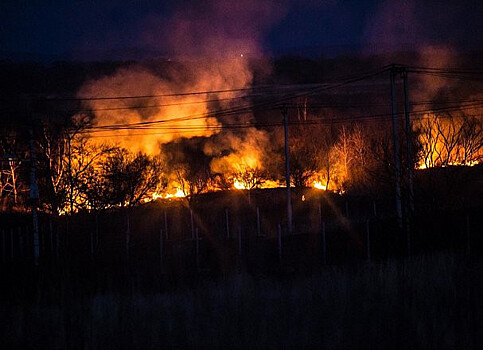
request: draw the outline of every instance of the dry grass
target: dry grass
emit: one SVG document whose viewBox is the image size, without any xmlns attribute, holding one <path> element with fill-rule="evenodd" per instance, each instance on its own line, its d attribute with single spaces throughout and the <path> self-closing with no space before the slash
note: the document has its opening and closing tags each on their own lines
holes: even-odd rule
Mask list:
<svg viewBox="0 0 483 350">
<path fill-rule="evenodd" d="M 2 341 L 5 348 L 68 349 L 232 348 L 251 348 L 396 349 L 470 349 L 481 343 L 483 307 L 480 300 L 483 290 L 482 264 L 478 261 L 470 261 L 463 257 L 449 253 L 414 258 L 410 260 L 360 266 L 328 267 L 321 273 L 311 277 L 291 278 L 256 278 L 240 276 L 217 282 L 206 282 L 194 288 L 156 294 L 135 293 L 69 297 L 65 295 L 55 302 L 44 303 L 38 300 L 26 301 L 17 305 L 2 302 Z"/>
</svg>

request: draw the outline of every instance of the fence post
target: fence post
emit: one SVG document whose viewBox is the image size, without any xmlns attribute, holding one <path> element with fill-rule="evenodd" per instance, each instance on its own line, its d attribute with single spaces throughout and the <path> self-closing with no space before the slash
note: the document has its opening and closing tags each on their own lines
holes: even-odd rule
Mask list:
<svg viewBox="0 0 483 350">
<path fill-rule="evenodd" d="M 278 253 L 279 263 L 281 266 L 282 262 L 282 238 L 281 225 L 279 222 L 277 229 L 277 233 L 278 249 Z"/>
<path fill-rule="evenodd" d="M 258 205 L 256 209 L 257 221 L 257 237 L 260 237 L 261 235 L 260 218 L 260 213 Z"/>
<path fill-rule="evenodd" d="M 230 231 L 229 216 L 229 212 L 227 207 L 225 210 L 225 218 L 227 239 L 231 238 L 230 237 Z"/>
<path fill-rule="evenodd" d="M 470 223 L 470 218 L 468 214 L 466 216 L 466 227 L 467 245 L 466 250 L 468 255 L 472 254 L 471 253 L 471 240 Z"/>
<path fill-rule="evenodd" d="M 318 212 L 319 224 L 319 228 L 321 228 L 322 221 L 322 217 L 321 213 L 322 215 L 321 208 L 321 204 L 319 201 L 318 206 Z"/>
<path fill-rule="evenodd" d="M 91 260 L 94 260 L 94 231 L 91 226 L 90 233 L 90 254 Z"/>
<path fill-rule="evenodd" d="M 130 210 L 128 207 L 127 212 L 127 224 L 125 241 L 126 248 L 125 246 L 126 252 L 126 258 L 129 259 L 130 249 L 130 214 L 129 210 Z"/>
<path fill-rule="evenodd" d="M 2 261 L 5 263 L 7 259 L 6 258 L 6 240 L 5 229 L 2 229 Z"/>
<path fill-rule="evenodd" d="M 238 247 L 238 253 L 239 269 L 239 273 L 240 271 L 241 273 L 243 264 L 242 259 L 242 231 L 241 226 L 238 226 Z"/>
<path fill-rule="evenodd" d="M 159 236 L 159 248 L 160 264 L 160 268 L 162 271 L 163 267 L 163 229 L 160 229 Z"/>
<path fill-rule="evenodd" d="M 26 256 L 27 260 L 30 260 L 32 251 L 31 249 L 30 242 L 30 228 L 31 227 L 27 226 L 25 228 L 25 239 L 26 253 L 27 251 Z"/>
<path fill-rule="evenodd" d="M 349 218 L 349 204 L 347 200 L 345 203 L 345 214 L 347 215 L 345 215 L 348 220 Z"/>
<path fill-rule="evenodd" d="M 22 228 L 20 225 L 18 228 L 19 247 L 19 251 L 20 259 L 23 260 L 24 256 L 24 251 L 23 234 Z"/>
<path fill-rule="evenodd" d="M 53 231 L 52 220 L 49 216 L 49 226 L 50 244 L 50 253 L 52 257 L 54 254 L 54 250 L 53 235 Z"/>
<path fill-rule="evenodd" d="M 99 253 L 99 214 L 96 210 L 95 219 L 96 228 L 95 233 L 95 250 L 98 255 Z"/>
<path fill-rule="evenodd" d="M 164 214 L 164 220 L 165 236 L 166 240 L 168 240 L 168 223 L 167 216 L 167 212 L 165 209 Z"/>
<path fill-rule="evenodd" d="M 193 212 L 190 206 L 190 215 L 191 231 L 191 238 L 194 239 L 195 239 L 195 232 L 194 221 Z"/>
<path fill-rule="evenodd" d="M 10 233 L 10 257 L 13 262 L 14 259 L 14 228 L 11 228 Z"/>
<path fill-rule="evenodd" d="M 411 255 L 411 230 L 409 218 L 409 215 L 407 215 L 406 220 L 406 227 L 407 245 L 407 252 L 409 258 Z"/>
<path fill-rule="evenodd" d="M 59 221 L 57 221 L 56 226 L 56 259 L 59 259 L 60 255 L 61 242 L 59 226 Z"/>
<path fill-rule="evenodd" d="M 367 219 L 366 222 L 366 248 L 367 252 L 366 253 L 367 261 L 370 262 L 371 262 L 371 258 L 370 235 L 370 219 Z"/>
<path fill-rule="evenodd" d="M 39 234 L 40 250 L 40 254 L 41 254 L 45 255 L 46 249 L 46 233 L 45 226 L 43 225 L 39 225 Z M 42 229 L 43 228 L 45 229 Z"/>
<path fill-rule="evenodd" d="M 241 226 L 238 226 L 238 254 L 241 259 L 242 253 L 242 233 Z"/>
<path fill-rule="evenodd" d="M 196 266 L 198 273 L 200 269 L 200 265 L 199 248 L 199 231 L 197 227 L 196 226 L 195 233 L 195 238 L 196 256 Z"/>
<path fill-rule="evenodd" d="M 327 257 L 326 238 L 326 224 L 324 220 L 322 223 L 322 250 L 323 264 L 326 265 L 327 263 Z"/>
<path fill-rule="evenodd" d="M 64 226 L 63 228 L 62 239 L 62 244 L 63 250 L 64 248 L 63 254 L 68 252 L 70 247 L 69 246 L 69 242 L 70 226 L 70 222 L 71 218 L 72 217 L 68 216 Z"/>
<path fill-rule="evenodd" d="M 376 202 L 377 201 L 373 200 L 373 213 L 374 217 L 377 217 L 377 207 Z"/>
</svg>

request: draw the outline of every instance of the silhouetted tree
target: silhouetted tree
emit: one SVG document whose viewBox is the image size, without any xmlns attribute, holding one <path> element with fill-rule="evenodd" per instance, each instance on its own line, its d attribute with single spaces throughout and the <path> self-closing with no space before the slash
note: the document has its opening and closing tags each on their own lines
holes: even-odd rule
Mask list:
<svg viewBox="0 0 483 350">
<path fill-rule="evenodd" d="M 12 128 L 5 128 L 0 139 L 0 201 L 2 210 L 21 209 L 26 203 L 26 195 L 28 188 L 28 183 L 25 172 L 23 167 L 27 154 L 28 147 L 26 142 L 21 141 L 26 139 L 17 131 Z"/>
<path fill-rule="evenodd" d="M 483 157 L 482 147 L 483 145 L 483 124 L 482 119 L 474 116 L 456 115 L 449 114 L 443 115 L 429 114 L 415 121 L 414 127 L 418 135 L 418 139 L 421 147 L 419 154 L 419 166 L 427 168 L 440 166 L 457 165 L 466 165 L 481 161 Z"/>
<path fill-rule="evenodd" d="M 106 197 L 111 205 L 115 205 L 131 207 L 145 200 L 151 198 L 153 192 L 158 191 L 162 188 L 166 187 L 166 180 L 163 173 L 165 169 L 161 160 L 157 157 L 151 157 L 145 154 L 140 153 L 136 154 L 129 153 L 126 149 L 118 148 L 110 152 L 106 159 L 101 162 L 104 191 Z"/>
</svg>

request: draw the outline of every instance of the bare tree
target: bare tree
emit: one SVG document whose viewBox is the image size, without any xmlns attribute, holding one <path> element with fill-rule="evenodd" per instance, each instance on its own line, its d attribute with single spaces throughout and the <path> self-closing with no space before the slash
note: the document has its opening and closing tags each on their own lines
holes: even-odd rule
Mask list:
<svg viewBox="0 0 483 350">
<path fill-rule="evenodd" d="M 78 116 L 63 121 L 57 118 L 43 119 L 38 139 L 39 159 L 39 179 L 43 204 L 52 213 L 71 212 L 81 209 L 85 209 L 87 205 L 85 195 L 86 184 L 89 179 L 89 174 L 101 158 L 105 157 L 113 148 L 91 142 L 85 130 L 90 124 L 90 118 L 82 118 Z"/>
<path fill-rule="evenodd" d="M 103 183 L 102 176 L 97 177 L 97 179 L 92 177 L 92 173 L 96 173 L 100 167 L 100 163 L 113 152 L 116 148 L 106 145 L 100 145 L 91 143 L 88 138 L 83 135 L 80 135 L 71 142 L 68 164 L 69 178 L 69 198 L 70 210 L 74 210 L 88 207 L 87 199 L 83 190 L 92 186 L 98 186 L 97 181 L 101 184 Z"/>
<path fill-rule="evenodd" d="M 67 140 L 68 134 L 64 123 L 60 120 L 46 119 L 42 123 L 38 132 L 37 142 L 38 146 L 38 177 L 39 191 L 42 203 L 47 210 L 56 214 L 66 209 L 68 201 L 69 184 L 67 175 L 69 170 L 65 168 L 67 153 Z"/>
<path fill-rule="evenodd" d="M 237 181 L 241 184 L 243 188 L 249 190 L 259 188 L 264 184 L 268 176 L 267 172 L 259 167 L 251 167 L 247 165 L 239 165 L 237 171 L 232 174 L 232 178 Z"/>
<path fill-rule="evenodd" d="M 459 156 L 459 161 L 463 164 L 481 163 L 483 160 L 483 118 L 479 118 L 474 116 L 463 116 L 464 122 L 460 132 L 460 145 L 462 149 Z"/>
<path fill-rule="evenodd" d="M 335 165 L 337 161 L 336 155 L 333 150 L 333 146 L 335 141 L 335 135 L 334 131 L 332 127 L 328 127 L 321 130 L 321 136 L 320 140 L 317 145 L 318 146 L 316 158 L 317 158 L 317 167 L 320 174 L 324 183 L 324 185 L 327 190 L 332 189 L 332 182 L 335 175 Z"/>
<path fill-rule="evenodd" d="M 5 128 L 4 132 L 0 140 L 0 198 L 3 205 L 3 209 L 22 209 L 26 202 L 27 183 L 25 179 L 25 175 L 23 169 L 24 160 L 27 155 L 27 144 L 21 142 L 22 136 L 18 130 Z"/>
<path fill-rule="evenodd" d="M 350 167 L 353 160 L 353 154 L 351 144 L 350 133 L 348 127 L 343 124 L 339 131 L 338 139 L 334 146 L 334 150 L 337 160 L 338 160 L 336 165 L 337 171 L 337 178 L 342 187 L 349 181 L 350 171 Z"/>
<path fill-rule="evenodd" d="M 323 147 L 328 140 L 325 130 L 321 125 L 308 124 L 291 127 L 290 142 L 290 155 L 291 181 L 296 188 L 301 188 L 309 185 L 308 180 L 312 178 L 320 169 L 320 159 Z M 304 118 L 307 118 L 306 114 L 304 114 Z"/>
<path fill-rule="evenodd" d="M 434 114 L 427 115 L 415 122 L 415 127 L 421 147 L 419 154 L 419 166 L 427 168 L 432 167 L 454 165 L 467 165 L 481 161 L 482 157 L 483 134 L 482 127 L 482 118 L 471 116 L 460 115 L 456 116 L 449 113 L 443 116 Z"/>
<path fill-rule="evenodd" d="M 177 181 L 181 187 L 182 192 L 184 193 L 190 205 L 194 203 L 200 194 L 207 192 L 208 189 L 213 180 L 209 167 L 203 166 L 197 166 L 192 163 L 183 163 L 175 165 L 174 170 Z"/>
<path fill-rule="evenodd" d="M 136 154 L 129 153 L 126 149 L 118 148 L 110 152 L 106 159 L 101 162 L 103 182 L 103 186 L 108 187 L 103 190 L 110 205 L 131 207 L 145 200 L 151 198 L 153 192 L 159 189 L 161 184 L 166 185 L 166 181 L 164 177 L 164 168 L 163 164 L 159 158 L 140 153 Z"/>
</svg>

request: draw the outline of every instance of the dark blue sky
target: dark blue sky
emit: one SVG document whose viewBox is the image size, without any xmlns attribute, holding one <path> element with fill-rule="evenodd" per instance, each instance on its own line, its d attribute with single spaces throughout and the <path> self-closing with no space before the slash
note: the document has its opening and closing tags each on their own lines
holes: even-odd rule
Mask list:
<svg viewBox="0 0 483 350">
<path fill-rule="evenodd" d="M 220 20 L 224 13 L 212 15 L 214 7 L 228 11 L 227 19 L 229 35 L 245 37 L 254 36 L 262 52 L 275 52 L 282 49 L 312 46 L 321 48 L 336 46 L 366 47 L 376 45 L 396 48 L 401 45 L 449 45 L 479 48 L 483 40 L 483 7 L 480 2 L 467 0 L 459 1 L 387 1 L 367 0 L 353 1 L 279 0 L 265 1 L 245 0 L 247 5 L 239 5 L 242 1 L 193 1 L 189 0 L 171 1 L 131 1 L 109 0 L 86 1 L 74 0 L 67 1 L 3 0 L 0 4 L 0 52 L 29 52 L 49 55 L 123 48 L 137 48 L 169 52 L 173 46 L 172 32 L 179 32 L 179 24 L 208 17 L 206 22 L 185 29 L 203 33 L 193 33 L 201 41 L 207 26 Z M 231 27 L 232 19 L 239 15 L 248 17 Z M 223 3 L 207 9 L 209 3 Z M 234 10 L 230 10 L 226 3 L 234 3 Z M 216 27 L 216 33 L 223 30 L 223 24 Z"/>
</svg>

